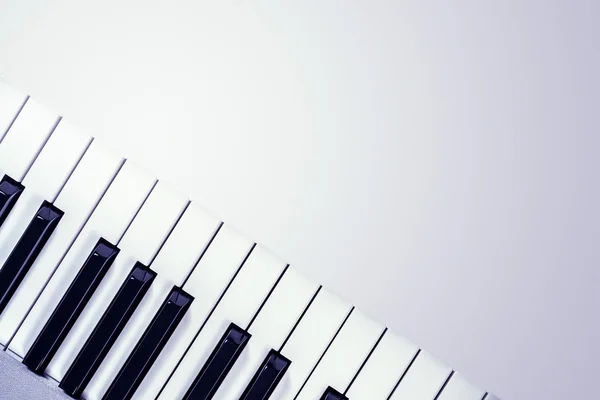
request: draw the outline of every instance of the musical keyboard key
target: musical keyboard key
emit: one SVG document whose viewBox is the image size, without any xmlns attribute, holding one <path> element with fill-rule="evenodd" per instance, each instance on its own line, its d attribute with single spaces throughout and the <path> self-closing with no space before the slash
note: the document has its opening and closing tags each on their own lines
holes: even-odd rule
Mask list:
<svg viewBox="0 0 600 400">
<path fill-rule="evenodd" d="M 7 83 L 0 79 L 0 142 L 3 140 L 4 136 L 21 110 L 28 98 L 26 94 L 19 91 Z"/>
<path fill-rule="evenodd" d="M 239 399 L 242 400 L 267 400 L 271 395 L 285 374 L 291 363 L 291 361 L 284 357 L 276 350 L 271 350 L 263 362 L 258 369 L 256 373 Z"/>
<path fill-rule="evenodd" d="M 5 261 L 9 253 L 24 230 L 27 222 L 31 219 L 43 201 L 54 202 L 63 187 L 74 169 L 84 155 L 92 139 L 88 136 L 81 135 L 62 119 L 46 143 L 22 181 L 22 185 L 25 189 L 5 223 L 1 224 L 0 235 L 0 264 Z M 55 204 L 59 209 L 68 210 L 64 206 Z"/>
<path fill-rule="evenodd" d="M 125 326 L 152 283 L 157 273 L 138 262 L 128 276 L 99 322 L 70 367 L 59 386 L 72 397 L 80 397 L 85 387 Z"/>
<path fill-rule="evenodd" d="M 220 229 L 185 282 L 183 288 L 188 292 L 194 295 L 196 299 L 192 304 L 189 311 L 185 315 L 179 328 L 173 333 L 173 337 L 160 357 L 160 361 L 154 365 L 155 371 L 160 370 L 163 377 L 156 390 L 160 389 L 179 361 L 198 331 L 253 247 L 254 243 L 225 223 Z M 103 367 L 109 363 L 118 362 L 116 358 L 107 358 L 83 395 L 89 400 L 100 399 L 110 384 L 113 373 L 107 368 Z M 131 349 L 138 342 L 128 340 L 123 342 L 125 348 Z M 157 287 L 157 281 L 151 287 Z M 111 351 L 113 355 L 117 351 Z M 154 379 L 159 380 L 158 375 Z"/>
<path fill-rule="evenodd" d="M 31 266 L 52 234 L 64 213 L 48 202 L 44 202 L 30 223 L 14 248 L 0 271 L 0 314 L 2 312 L 28 272 Z"/>
<path fill-rule="evenodd" d="M 171 292 L 137 344 L 105 394 L 102 400 L 119 400 L 130 399 L 154 362 L 188 310 L 194 298 L 180 288 L 174 287 Z"/>
<path fill-rule="evenodd" d="M 23 363 L 34 372 L 41 375 L 56 352 L 87 303 L 119 252 L 118 248 L 102 238 L 97 244 L 47 322 L 24 358 Z"/>
<path fill-rule="evenodd" d="M 0 143 L 0 175 L 6 174 L 18 181 L 22 181 L 30 166 L 37 156 L 50 136 L 60 119 L 58 116 L 52 113 L 34 101 L 30 99 L 26 103 L 8 131 Z"/>
<path fill-rule="evenodd" d="M 223 336 L 218 342 L 213 352 L 209 357 L 202 369 L 195 379 L 183 398 L 185 400 L 206 400 L 211 399 L 238 358 L 250 339 L 251 335 L 238 326 L 232 323 L 228 328 Z"/>
<path fill-rule="evenodd" d="M 121 250 L 112 267 L 108 271 L 94 294 L 67 336 L 64 342 L 49 365 L 47 373 L 59 381 L 62 380 L 69 367 L 117 293 L 125 279 L 129 274 L 136 262 L 149 265 L 172 230 L 188 203 L 187 199 L 174 190 L 168 185 L 159 181 L 145 201 L 139 211 L 118 242 L 118 246 Z"/>
<path fill-rule="evenodd" d="M 94 140 L 58 195 L 54 205 L 62 210 L 68 210 L 63 217 L 27 275 L 0 317 L 0 343 L 7 343 L 14 334 L 63 258 L 75 240 L 87 220 L 122 164 L 122 159 L 107 151 L 99 144 L 98 140 Z M 90 241 L 88 249 L 80 249 L 75 245 L 81 258 L 76 268 L 80 267 L 98 240 L 99 236 Z M 73 278 L 60 283 L 60 290 L 64 290 Z M 62 292 L 53 296 L 53 301 L 58 301 L 62 296 Z M 34 171 L 33 167 L 26 179 L 27 181 Z M 48 316 L 53 309 L 55 305 L 48 308 Z M 65 127 L 64 120 L 61 124 L 63 133 Z M 82 135 L 73 135 L 78 139 Z M 11 214 L 16 214 L 16 207 Z M 22 197 L 18 203 L 24 202 Z M 55 138 L 56 132 L 51 136 Z"/>
<path fill-rule="evenodd" d="M 5 221 L 0 228 L 0 265 L 4 264 L 32 219 L 39 210 L 40 205 L 45 201 L 52 203 L 57 196 L 89 145 L 92 138 L 76 134 L 65 121 L 61 121 L 31 167 L 23 180 L 23 184 L 26 188 Z M 0 328 L 2 332 L 0 336 L 2 343 L 6 343 L 13 331 L 9 331 L 10 327 L 3 323 Z M 55 203 L 54 207 L 63 211 L 69 209 Z M 27 286 L 27 291 L 35 290 Z M 7 320 L 3 314 L 2 321 Z M 35 270 L 34 263 L 30 266 Z M 60 222 L 63 224 L 65 217 Z M 51 240 L 47 247 L 51 246 Z"/>
<path fill-rule="evenodd" d="M 486 392 L 471 385 L 461 374 L 454 373 L 436 400 L 482 400 Z"/>
<path fill-rule="evenodd" d="M 425 352 L 421 351 L 400 381 L 389 400 L 430 400 L 435 398 L 451 373 L 451 369 L 441 363 Z"/>
<path fill-rule="evenodd" d="M 244 392 L 255 375 L 264 366 L 269 354 L 273 354 L 274 349 L 280 349 L 286 339 L 308 306 L 319 290 L 319 286 L 303 277 L 291 267 L 289 267 L 248 329 L 253 336 L 252 340 L 248 343 L 243 357 L 239 359 L 217 393 L 214 398 L 219 400 L 223 400 L 232 398 L 239 399 Z M 288 367 L 280 372 L 281 378 Z M 285 356 L 277 355 L 283 360 Z M 256 393 L 257 389 L 251 392 Z M 270 371 L 266 371 L 267 376 Z M 269 378 L 265 377 L 261 381 Z"/>
<path fill-rule="evenodd" d="M 321 400 L 348 400 L 348 397 L 341 393 L 331 387 L 328 387 L 323 394 L 320 399 Z"/>
<path fill-rule="evenodd" d="M 79 135 L 70 128 L 67 123 L 61 120 L 27 173 L 22 183 L 25 189 L 10 215 L 0 229 L 0 263 L 4 262 L 7 258 L 11 249 L 15 246 L 18 239 L 25 229 L 27 222 L 31 220 L 43 201 L 53 203 L 75 167 L 85 152 L 91 140 L 88 136 Z M 65 210 L 67 209 L 55 204 L 60 209 Z"/>
<path fill-rule="evenodd" d="M 386 400 L 396 385 L 400 376 L 402 375 L 417 353 L 418 347 L 412 343 L 387 331 L 369 358 L 347 393 L 349 398 L 356 400 Z"/>
<path fill-rule="evenodd" d="M 354 310 L 345 323 L 316 367 L 297 397 L 298 400 L 306 400 L 318 398 L 329 385 L 343 391 L 347 388 L 377 342 L 383 331 L 383 327 L 368 319 L 358 311 Z"/>
<path fill-rule="evenodd" d="M 321 289 L 302 318 L 281 349 L 281 354 L 293 362 L 273 394 L 273 399 L 286 398 L 294 398 L 298 393 L 330 343 L 353 309 L 351 305 L 342 301 L 328 291 Z"/>
<path fill-rule="evenodd" d="M 36 289 L 34 294 L 25 291 L 15 294 L 13 323 L 11 327 L 16 333 L 9 345 L 10 350 L 23 358 L 39 333 L 43 323 L 47 321 L 68 287 L 101 237 L 111 243 L 117 243 L 146 198 L 155 183 L 155 179 L 144 173 L 128 161 L 122 166 L 122 160 L 107 152 L 94 141 L 55 203 L 67 205 L 69 210 L 56 233 L 52 244 L 41 256 L 33 274 L 29 274 L 23 286 Z M 10 325 L 2 319 L 0 326 L 4 327 Z M 43 290 L 36 301 L 37 289 Z M 17 325 L 26 316 L 21 326 Z"/>
<path fill-rule="evenodd" d="M 7 175 L 5 175 L 0 182 L 0 227 L 1 227 L 17 201 L 21 195 L 24 189 L 24 186 Z"/>
<path fill-rule="evenodd" d="M 6 226 L 2 226 L 0 241 L 4 246 L 0 259 L 5 260 L 7 256 L 6 252 L 14 245 L 14 237 L 20 235 L 24 229 L 23 220 L 30 220 L 43 201 L 53 202 L 74 168 L 82 156 L 90 142 L 92 138 L 72 133 L 64 121 L 61 121 L 45 144 L 24 178 L 25 169 L 19 173 L 20 177 L 12 175 L 14 185 L 19 180 L 23 180 L 22 185 L 26 188 L 14 213 L 18 214 L 6 221 Z"/>
<path fill-rule="evenodd" d="M 161 306 L 163 301 L 174 286 L 182 286 L 185 279 L 201 257 L 211 257 L 203 253 L 219 244 L 210 244 L 214 237 L 217 243 L 216 235 L 220 230 L 221 222 L 192 201 L 166 242 L 151 265 L 152 269 L 158 274 L 142 301 L 108 353 L 84 391 L 83 396 L 89 400 L 101 398 L 125 361 L 131 350 L 141 338 L 145 330 Z M 233 245 L 230 249 L 235 257 L 236 249 Z"/>
<path fill-rule="evenodd" d="M 152 398 L 158 394 L 162 385 L 167 382 L 159 398 L 162 399 L 181 398 L 191 385 L 195 377 L 202 368 L 226 327 L 232 322 L 239 326 L 247 326 L 256 314 L 285 269 L 287 265 L 261 246 L 256 246 L 235 277 L 210 315 L 201 313 L 209 317 L 196 337 L 183 343 L 175 343 L 178 337 L 167 346 L 140 387 L 135 397 L 139 399 Z M 192 307 L 189 313 L 196 312 L 200 309 Z M 192 293 L 196 293 L 190 285 L 188 290 Z M 177 367 L 177 363 L 182 355 L 183 358 Z M 167 377 L 174 371 L 170 379 Z M 188 288 L 188 282 L 183 288 Z M 177 348 L 177 353 L 172 352 Z"/>
</svg>

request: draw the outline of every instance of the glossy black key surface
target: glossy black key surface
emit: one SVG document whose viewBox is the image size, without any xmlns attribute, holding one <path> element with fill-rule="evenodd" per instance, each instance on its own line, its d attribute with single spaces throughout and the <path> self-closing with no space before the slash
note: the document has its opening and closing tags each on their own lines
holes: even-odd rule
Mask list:
<svg viewBox="0 0 600 400">
<path fill-rule="evenodd" d="M 247 344 L 251 336 L 250 334 L 238 326 L 232 323 L 225 332 L 185 395 L 183 400 L 208 400 L 212 398 Z"/>
<path fill-rule="evenodd" d="M 322 396 L 320 400 L 348 400 L 348 397 L 337 391 L 331 387 L 328 387 Z"/>
<path fill-rule="evenodd" d="M 100 239 L 90 254 L 47 322 L 22 361 L 29 369 L 38 374 L 42 374 L 62 343 L 115 259 L 119 252 L 118 248 L 104 239 Z"/>
<path fill-rule="evenodd" d="M 257 371 L 240 398 L 240 400 L 267 400 L 271 395 L 283 377 L 292 362 L 275 350 L 271 350 Z"/>
<path fill-rule="evenodd" d="M 102 400 L 121 400 L 130 399 L 141 383 L 147 373 L 190 306 L 194 298 L 179 287 L 174 287 L 163 303 L 161 307 L 128 358 L 105 394 Z"/>
<path fill-rule="evenodd" d="M 138 262 L 133 268 L 97 325 L 77 356 L 59 385 L 65 392 L 74 397 L 80 397 L 86 387 L 122 331 L 149 288 L 157 274 L 148 267 Z"/>
<path fill-rule="evenodd" d="M 58 224 L 64 213 L 49 202 L 44 201 L 11 253 L 0 271 L 0 314 L 4 310 L 10 299 L 35 261 Z"/>
<path fill-rule="evenodd" d="M 14 180 L 7 175 L 3 175 L 5 176 L 0 181 L 0 225 L 1 227 L 8 215 L 14 206 L 21 194 L 25 190 L 24 186 L 20 183 Z"/>
</svg>

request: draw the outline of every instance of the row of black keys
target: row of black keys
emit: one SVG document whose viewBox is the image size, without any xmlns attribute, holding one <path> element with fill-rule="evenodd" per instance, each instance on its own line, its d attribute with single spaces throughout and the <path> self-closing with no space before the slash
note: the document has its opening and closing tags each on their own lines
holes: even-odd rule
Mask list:
<svg viewBox="0 0 600 400">
<path fill-rule="evenodd" d="M 59 385 L 65 392 L 74 397 L 79 397 L 83 392 L 154 280 L 156 273 L 146 266 L 138 262 L 133 268 Z M 42 375 L 119 253 L 119 248 L 101 238 L 22 361 L 29 369 Z M 131 398 L 195 298 L 175 285 L 105 394 L 103 400 Z M 31 222 L 0 271 L 0 315 L 22 281 L 61 219 L 63 212 L 48 202 L 44 202 Z M 211 399 L 243 350 L 251 336 L 248 332 L 232 323 L 224 334 L 187 392 L 184 399 Z M 275 350 L 271 350 L 242 395 L 242 400 L 259 400 L 268 399 L 292 362 Z M 0 227 L 25 188 L 6 175 L 0 183 Z M 343 400 L 346 396 L 329 387 L 322 396 L 323 400 Z"/>
</svg>

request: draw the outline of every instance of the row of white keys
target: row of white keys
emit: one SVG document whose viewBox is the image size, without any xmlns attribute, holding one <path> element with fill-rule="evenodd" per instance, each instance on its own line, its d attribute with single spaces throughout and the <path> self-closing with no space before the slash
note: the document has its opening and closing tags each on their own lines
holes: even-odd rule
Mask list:
<svg viewBox="0 0 600 400">
<path fill-rule="evenodd" d="M 152 191 L 122 238 L 116 245 L 121 249 L 113 264 L 104 277 L 85 308 L 69 333 L 47 369 L 47 373 L 57 380 L 61 380 L 115 296 L 124 281 L 136 263 L 136 261 L 148 266 L 164 242 L 187 205 L 188 199 L 175 191 L 167 185 L 159 181 Z"/>
<path fill-rule="evenodd" d="M 163 384 L 174 369 L 189 345 L 246 257 L 253 245 L 251 241 L 226 224 L 220 229 L 185 283 L 183 289 L 195 297 L 192 303 L 149 373 L 146 378 L 152 373 L 155 379 L 163 379 Z M 158 308 L 140 319 L 139 324 L 141 332 L 131 336 L 131 340 L 123 340 L 119 345 L 119 349 L 129 349 L 125 351 L 111 351 L 111 356 L 107 357 L 88 386 L 84 394 L 86 400 L 94 400 L 102 398 L 136 344 L 143 331 L 151 321 Z"/>
<path fill-rule="evenodd" d="M 24 177 L 28 169 L 60 120 L 59 116 L 51 112 L 33 100 L 28 100 L 0 144 L 0 176 L 6 174 L 17 181 L 21 181 Z"/>
<path fill-rule="evenodd" d="M 437 395 L 452 372 L 450 368 L 442 364 L 428 353 L 421 351 L 404 375 L 389 400 L 432 400 Z"/>
<path fill-rule="evenodd" d="M 159 398 L 164 399 L 182 398 L 194 380 L 229 325 L 233 323 L 244 329 L 248 325 L 263 303 L 286 267 L 285 263 L 260 246 L 256 246 L 238 274 L 233 281 L 207 322 L 193 342 L 191 346 L 167 383 Z M 135 398 L 142 399 L 153 398 L 159 391 L 166 377 L 159 358 L 136 393 Z"/>
<path fill-rule="evenodd" d="M 302 389 L 296 399 L 301 400 L 311 400 L 320 398 L 329 386 L 343 393 L 350 384 L 383 332 L 384 328 L 370 320 L 354 309 L 350 315 Z"/>
<path fill-rule="evenodd" d="M 23 106 L 28 99 L 28 96 L 5 82 L 0 77 L 0 142 L 2 141 L 6 133 Z"/>
<path fill-rule="evenodd" d="M 281 348 L 281 354 L 291 361 L 289 368 L 270 398 L 277 400 L 291 400 L 296 396 L 332 340 L 353 309 L 351 305 L 343 301 L 336 296 L 322 289 L 318 294 L 290 336 Z"/>
<path fill-rule="evenodd" d="M 155 179 L 144 173 L 128 160 L 121 168 L 89 218 L 78 234 L 64 257 L 60 260 L 57 268 L 38 299 L 9 345 L 9 349 L 18 355 L 24 357 L 37 336 L 82 266 L 99 239 L 103 237 L 110 242 L 115 243 L 121 236 L 143 203 L 155 183 Z M 90 157 L 89 162 L 84 164 L 88 157 L 83 158 L 80 167 L 76 169 L 72 179 L 79 180 L 76 175 L 81 176 L 83 181 L 92 184 L 95 177 L 91 172 L 104 170 L 103 165 L 95 162 L 104 160 L 107 165 L 113 164 L 109 161 L 113 156 L 100 152 L 97 157 Z M 85 186 L 73 185 L 72 193 L 74 203 L 77 199 L 77 195 L 84 197 L 88 195 Z M 77 210 L 77 206 L 73 203 L 69 211 L 65 216 L 70 214 Z M 29 273 L 28 277 L 37 274 Z M 57 266 L 52 263 L 51 267 Z M 27 284 L 22 287 L 27 288 Z M 93 144 L 90 150 L 94 148 Z"/>
<path fill-rule="evenodd" d="M 486 394 L 484 391 L 474 386 L 470 383 L 459 373 L 454 373 L 436 400 L 482 400 Z"/>
<path fill-rule="evenodd" d="M 217 232 L 220 226 L 219 220 L 209 214 L 199 206 L 192 202 L 152 264 L 151 269 L 158 273 L 156 278 L 104 360 L 87 386 L 83 394 L 86 399 L 100 399 L 110 383 L 142 335 L 164 300 L 174 285 L 181 286 Z"/>
<path fill-rule="evenodd" d="M 66 212 L 0 317 L 0 342 L 6 344 L 15 333 L 19 325 L 60 262 L 103 195 L 121 164 L 122 160 L 106 150 L 95 140 L 91 143 L 78 163 L 75 157 L 76 151 L 62 153 L 59 146 L 54 147 L 54 143 L 59 143 L 63 140 L 72 140 L 70 147 L 82 149 L 87 145 L 85 136 L 78 136 L 68 125 L 61 123 L 31 169 L 25 180 L 31 179 L 51 181 L 55 179 L 43 172 L 51 171 L 58 173 L 58 166 L 62 165 L 63 172 L 67 177 L 70 172 L 63 161 L 55 160 L 59 158 L 70 159 L 76 167 L 62 188 L 58 187 L 59 183 L 54 181 L 53 194 L 48 188 L 43 195 L 47 195 L 49 200 L 61 190 L 53 205 Z M 0 231 L 0 237 L 8 234 L 2 243 L 7 246 L 2 252 L 12 248 L 40 205 L 42 197 L 36 199 L 34 190 L 25 190 Z"/>
<path fill-rule="evenodd" d="M 290 266 L 285 273 L 249 328 L 249 332 L 252 336 L 245 349 L 213 398 L 215 400 L 239 399 L 252 378 L 271 349 L 279 350 L 311 301 L 317 293 L 319 286 L 303 277 Z"/>
<path fill-rule="evenodd" d="M 0 229 L 0 265 L 4 264 L 44 200 L 53 202 L 90 143 L 91 137 L 81 135 L 73 130 L 71 126 L 61 121 L 25 177 L 15 178 L 21 180 L 26 189 L 22 194 Z"/>
<path fill-rule="evenodd" d="M 418 347 L 412 343 L 387 331 L 365 364 L 360 373 L 352 384 L 347 394 L 348 397 L 354 400 L 386 400 L 391 393 L 399 379 L 406 370 L 414 358 L 418 351 Z"/>
<path fill-rule="evenodd" d="M 103 195 L 122 164 L 122 160 L 106 151 L 88 136 L 78 134 L 66 122 L 0 80 L 0 172 L 22 181 L 26 189 L 0 233 L 0 240 L 6 253 L 15 245 L 2 238 L 18 238 L 43 200 L 56 200 L 56 206 L 66 212 L 63 220 L 0 318 L 0 343 L 4 343 L 12 336 L 48 279 L 62 260 L 73 259 L 72 268 L 62 267 L 51 282 L 11 345 L 13 352 L 23 355 L 52 311 L 99 237 L 120 237 L 152 189 L 154 180 L 127 163 L 112 187 L 112 197 Z M 317 335 L 306 328 L 341 302 L 323 291 L 302 320 L 282 352 L 294 362 L 272 399 L 291 398 L 310 373 L 310 377 L 294 399 L 318 397 L 328 385 L 343 391 L 368 353 L 381 328 L 354 311 L 335 335 L 340 324 L 318 325 L 326 331 Z M 90 400 L 101 396 L 103 386 L 119 368 L 173 285 L 180 285 L 203 252 L 220 225 L 218 221 L 197 207 L 189 207 L 152 266 L 158 276 L 94 378 L 85 394 Z M 168 399 L 170 391 L 183 395 L 228 323 L 232 321 L 241 325 L 250 320 L 276 280 L 276 266 L 270 272 L 246 277 L 253 265 L 268 266 L 257 261 L 263 248 L 257 247 L 212 314 L 210 310 L 221 294 L 218 289 L 204 297 L 209 301 L 197 309 L 195 322 L 205 324 L 160 396 Z M 251 327 L 252 338 L 216 395 L 216 399 L 237 399 L 269 350 L 278 347 L 290 331 L 314 295 L 316 287 L 288 268 Z M 93 321 L 101 314 L 135 261 L 150 262 L 186 204 L 181 196 L 173 195 L 156 200 L 134 234 L 126 235 L 134 245 L 125 244 L 127 257 L 121 254 L 114 266 L 110 283 L 103 281 L 104 295 L 100 301 L 95 294 L 96 310 L 85 309 L 88 320 Z M 386 332 L 346 394 L 353 399 L 369 398 L 373 400 L 386 398 L 415 355 L 417 347 Z M 484 392 L 468 383 L 459 373 L 448 376 L 450 370 L 422 351 L 392 394 L 391 399 L 426 399 L 438 392 L 437 400 L 478 400 L 485 396 Z M 58 379 L 62 377 L 88 335 L 80 320 L 78 337 L 72 332 L 49 368 L 50 374 Z M 159 359 L 136 394 L 139 399 L 161 388 L 165 371 Z M 147 247 L 140 238 L 159 206 L 171 209 L 154 233 L 154 242 Z M 87 241 L 77 235 L 102 197 L 103 203 L 81 232 Z M 115 209 L 120 208 L 121 224 L 115 223 Z M 335 339 L 319 361 L 320 354 L 334 335 Z M 283 262 L 272 260 L 281 273 Z M 90 332 L 95 323 L 86 322 Z M 122 200 L 127 199 L 130 203 L 123 208 Z M 304 353 L 292 356 L 298 348 Z M 247 284 L 258 278 L 258 285 Z M 7 256 L 0 251 L 0 261 Z M 221 275 L 223 279 L 233 267 Z M 27 325 L 37 327 L 27 331 Z M 304 349 L 297 343 L 307 343 Z"/>
</svg>

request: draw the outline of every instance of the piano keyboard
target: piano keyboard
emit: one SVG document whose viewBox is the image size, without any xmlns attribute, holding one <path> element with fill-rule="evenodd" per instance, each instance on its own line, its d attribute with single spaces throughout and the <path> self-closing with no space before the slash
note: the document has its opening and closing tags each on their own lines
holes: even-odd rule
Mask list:
<svg viewBox="0 0 600 400">
<path fill-rule="evenodd" d="M 29 369 L 26 374 L 4 359 L 1 369 L 16 368 L 11 376 L 32 382 L 12 382 L 14 388 L 22 387 L 35 399 L 55 398 L 56 393 L 44 394 L 44 390 L 62 390 L 65 396 L 95 400 L 147 399 L 292 400 L 490 400 L 497 399 L 409 341 L 368 318 L 349 303 L 311 281 L 269 251 L 210 214 L 197 203 L 106 148 L 97 139 L 80 134 L 77 129 L 24 94 L 0 80 L 0 300 L 0 341 L 5 351 Z M 39 386 L 40 379 L 53 384 Z"/>
</svg>

